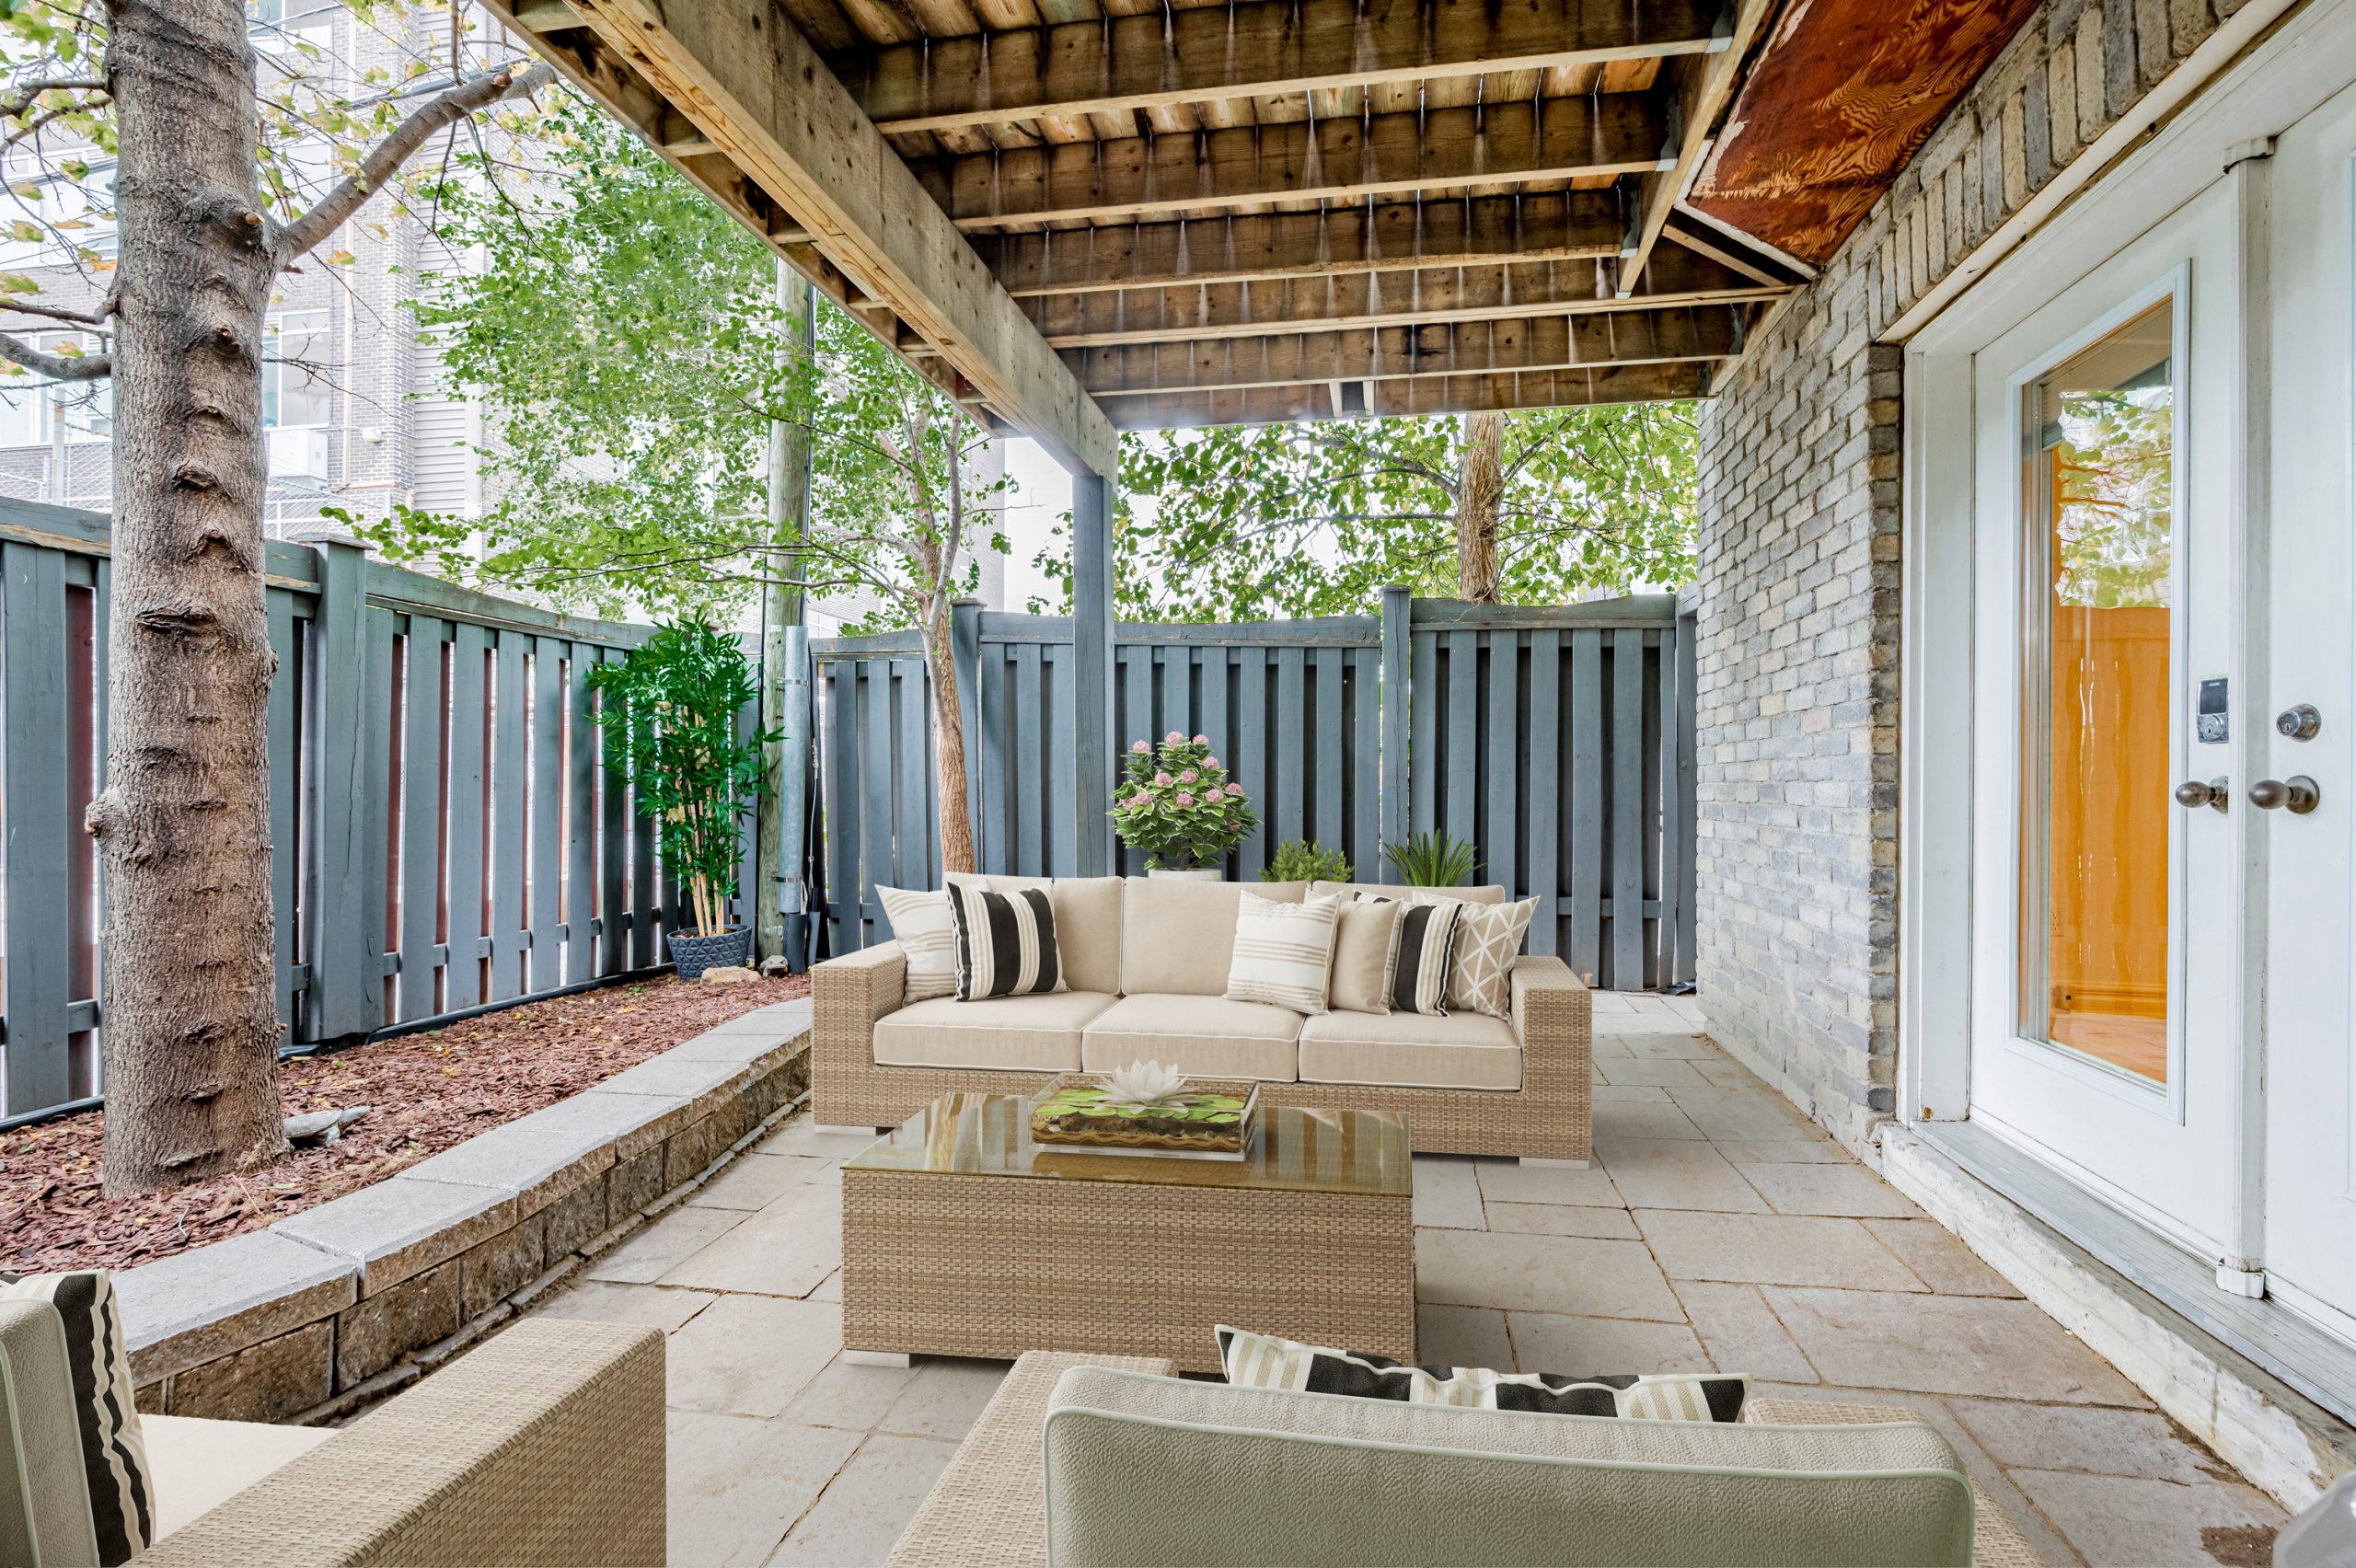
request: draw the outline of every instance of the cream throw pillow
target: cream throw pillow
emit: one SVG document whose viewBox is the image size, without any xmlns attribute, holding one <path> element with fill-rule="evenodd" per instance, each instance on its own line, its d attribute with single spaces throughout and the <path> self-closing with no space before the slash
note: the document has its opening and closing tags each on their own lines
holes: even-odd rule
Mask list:
<svg viewBox="0 0 2356 1568">
<path fill-rule="evenodd" d="M 1328 1002 L 1332 1010 L 1387 1015 L 1392 1010 L 1391 997 L 1399 955 L 1400 931 L 1405 906 L 1395 902 L 1344 902 L 1338 923 Z"/>
<path fill-rule="evenodd" d="M 906 967 L 902 1005 L 954 995 L 957 989 L 955 930 L 947 892 L 915 891 L 879 886 L 876 893 L 884 905 L 895 938 L 904 950 Z"/>
<path fill-rule="evenodd" d="M 1246 892 L 1241 897 L 1226 994 L 1227 999 L 1268 1004 L 1309 1016 L 1328 1011 L 1327 997 L 1342 903 L 1338 897 L 1312 898 L 1300 903 L 1277 903 Z"/>
<path fill-rule="evenodd" d="M 1538 902 L 1535 898 L 1509 904 L 1480 905 L 1448 898 L 1444 894 L 1420 893 L 1409 895 L 1417 903 L 1455 903 L 1460 912 L 1453 940 L 1446 998 L 1450 1009 L 1469 1009 L 1502 1019 L 1509 1016 L 1510 975 Z"/>
</svg>

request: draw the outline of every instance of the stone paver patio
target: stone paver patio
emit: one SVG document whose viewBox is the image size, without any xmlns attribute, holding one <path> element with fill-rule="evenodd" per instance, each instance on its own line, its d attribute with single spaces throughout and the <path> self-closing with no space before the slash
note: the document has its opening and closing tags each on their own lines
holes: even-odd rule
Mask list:
<svg viewBox="0 0 2356 1568">
<path fill-rule="evenodd" d="M 1910 1405 L 1947 1435 L 1984 1486 L 2053 1564 L 2264 1564 L 2281 1510 L 2170 1423 L 2136 1389 L 1705 1038 L 1693 1001 L 1600 993 L 1596 999 L 1596 1165 L 1583 1171 L 1433 1156 L 1415 1160 L 1423 1359 L 1569 1373 L 1714 1368 L 1750 1373 L 1757 1392 Z M 870 1564 L 880 1561 L 1004 1374 L 1004 1364 L 922 1359 L 909 1370 L 849 1365 L 839 1358 L 839 1163 L 871 1140 L 794 1120 L 541 1309 L 548 1315 L 648 1322 L 670 1335 L 671 1561 L 685 1564 Z"/>
</svg>

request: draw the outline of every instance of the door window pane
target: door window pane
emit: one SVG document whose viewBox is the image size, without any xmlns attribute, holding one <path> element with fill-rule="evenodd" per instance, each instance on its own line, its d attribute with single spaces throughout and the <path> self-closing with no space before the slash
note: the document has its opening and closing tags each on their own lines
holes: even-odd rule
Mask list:
<svg viewBox="0 0 2356 1568">
<path fill-rule="evenodd" d="M 334 387 L 327 376 L 328 312 L 321 310 L 286 312 L 271 319 L 266 331 L 263 373 L 263 413 L 265 427 L 325 425 L 331 422 Z"/>
<path fill-rule="evenodd" d="M 2175 559 L 2173 304 L 2165 301 L 2068 360 L 2032 387 L 2026 402 L 2027 604 L 2020 1007 L 2023 1034 L 2058 1044 L 2155 1083 L 2166 1080 L 2169 962 L 2171 637 Z"/>
</svg>

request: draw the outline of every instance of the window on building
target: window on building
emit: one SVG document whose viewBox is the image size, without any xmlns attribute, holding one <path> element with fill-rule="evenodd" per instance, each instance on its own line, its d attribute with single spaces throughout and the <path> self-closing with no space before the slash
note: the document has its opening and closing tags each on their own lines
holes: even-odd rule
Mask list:
<svg viewBox="0 0 2356 1568">
<path fill-rule="evenodd" d="M 111 382 L 104 379 L 85 383 L 47 383 L 27 375 L 0 383 L 0 447 L 49 445 L 62 422 L 64 437 L 70 442 L 106 440 L 111 436 Z M 32 337 L 32 346 L 55 354 L 75 346 L 85 352 L 95 352 L 95 340 L 79 333 L 48 333 Z"/>
<path fill-rule="evenodd" d="M 306 310 L 283 313 L 270 319 L 266 329 L 263 376 L 264 426 L 271 428 L 327 425 L 331 422 L 334 389 L 324 375 L 324 358 L 329 345 L 327 310 Z"/>
</svg>

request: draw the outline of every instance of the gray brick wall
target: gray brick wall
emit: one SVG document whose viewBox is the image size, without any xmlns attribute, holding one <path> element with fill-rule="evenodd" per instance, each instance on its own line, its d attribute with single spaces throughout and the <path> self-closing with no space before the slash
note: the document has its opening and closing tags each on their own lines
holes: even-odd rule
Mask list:
<svg viewBox="0 0 2356 1568">
<path fill-rule="evenodd" d="M 1897 974 L 1900 349 L 1876 340 L 1909 307 L 2207 38 L 2241 0 L 2054 0 L 2027 21 L 1813 283 L 1777 317 L 1703 410 L 1701 430 L 1698 748 L 1699 986 L 1715 1034 L 1834 1135 L 1856 1147 L 1894 1108 Z"/>
</svg>

